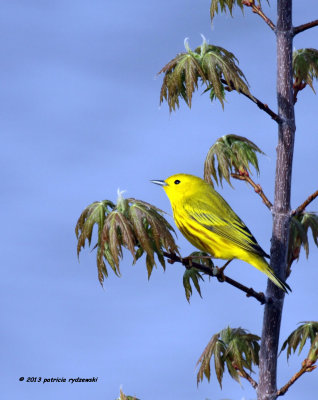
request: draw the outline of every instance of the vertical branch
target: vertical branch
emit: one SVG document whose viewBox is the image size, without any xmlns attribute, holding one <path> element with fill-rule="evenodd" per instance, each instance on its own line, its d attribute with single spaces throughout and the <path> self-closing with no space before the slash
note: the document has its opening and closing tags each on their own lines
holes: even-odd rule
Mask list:
<svg viewBox="0 0 318 400">
<path fill-rule="evenodd" d="M 277 51 L 277 90 L 278 114 L 282 122 L 279 124 L 275 184 L 275 199 L 273 209 L 273 225 L 271 247 L 271 266 L 275 272 L 281 279 L 285 279 L 286 264 L 288 245 L 288 237 L 290 214 L 290 200 L 292 165 L 294 142 L 295 126 L 293 96 L 292 69 L 292 42 L 293 38 L 292 15 L 292 0 L 277 0 L 277 22 L 276 29 Z M 272 304 L 266 304 L 264 311 L 263 328 L 260 353 L 260 372 L 258 390 L 258 400 L 272 400 L 277 398 L 276 378 L 277 374 L 277 354 L 281 319 L 284 297 L 284 293 L 269 281 L 266 294 L 274 300 Z"/>
</svg>

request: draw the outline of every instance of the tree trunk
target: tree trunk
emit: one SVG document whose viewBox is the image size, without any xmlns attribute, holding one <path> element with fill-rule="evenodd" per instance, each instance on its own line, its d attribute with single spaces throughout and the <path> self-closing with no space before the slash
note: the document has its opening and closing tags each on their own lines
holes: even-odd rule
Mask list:
<svg viewBox="0 0 318 400">
<path fill-rule="evenodd" d="M 278 113 L 282 121 L 279 125 L 278 132 L 278 139 L 275 186 L 275 199 L 273 209 L 273 226 L 271 244 L 271 267 L 280 278 L 285 278 L 288 243 L 288 239 L 290 215 L 290 201 L 292 166 L 294 144 L 295 126 L 293 97 L 292 50 L 293 33 L 292 28 L 292 0 L 277 0 L 277 23 L 276 28 L 277 50 L 277 91 Z M 284 298 L 284 293 L 270 281 L 268 282 L 266 295 L 275 301 L 271 304 L 266 304 L 264 310 L 263 327 L 260 354 L 258 400 L 271 400 L 276 399 L 277 385 L 276 381 L 277 373 L 277 357 L 281 318 Z"/>
</svg>

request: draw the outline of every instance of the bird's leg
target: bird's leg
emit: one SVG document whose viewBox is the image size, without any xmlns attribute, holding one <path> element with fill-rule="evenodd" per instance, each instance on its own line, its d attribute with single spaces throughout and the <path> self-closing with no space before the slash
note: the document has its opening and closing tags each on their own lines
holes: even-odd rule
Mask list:
<svg viewBox="0 0 318 400">
<path fill-rule="evenodd" d="M 220 270 L 222 275 L 223 273 L 224 275 L 224 271 L 225 269 L 230 263 L 233 259 L 231 259 L 227 261 L 223 266 L 224 267 L 219 268 L 219 272 Z"/>
<path fill-rule="evenodd" d="M 220 268 L 216 267 L 217 270 L 215 275 L 216 275 L 218 280 L 222 282 L 225 280 L 224 275 L 224 271 L 225 269 L 233 259 L 231 259 L 227 261 L 223 266 L 223 267 Z"/>
</svg>

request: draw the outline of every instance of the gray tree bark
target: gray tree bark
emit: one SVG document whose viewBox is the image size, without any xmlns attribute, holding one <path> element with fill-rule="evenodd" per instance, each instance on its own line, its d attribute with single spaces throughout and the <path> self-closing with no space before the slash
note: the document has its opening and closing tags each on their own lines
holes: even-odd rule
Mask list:
<svg viewBox="0 0 318 400">
<path fill-rule="evenodd" d="M 275 184 L 275 199 L 272 212 L 273 216 L 273 224 L 271 244 L 271 267 L 280 278 L 285 278 L 288 243 L 290 215 L 290 202 L 292 167 L 294 145 L 295 125 L 293 95 L 292 52 L 293 33 L 292 20 L 292 0 L 277 0 L 277 20 L 276 29 L 277 51 L 277 90 L 278 114 L 283 122 L 279 124 Z M 270 281 L 268 282 L 266 295 L 274 299 L 274 303 L 265 305 L 260 353 L 258 400 L 272 400 L 277 398 L 277 358 L 280 328 L 284 297 L 284 293 Z"/>
</svg>

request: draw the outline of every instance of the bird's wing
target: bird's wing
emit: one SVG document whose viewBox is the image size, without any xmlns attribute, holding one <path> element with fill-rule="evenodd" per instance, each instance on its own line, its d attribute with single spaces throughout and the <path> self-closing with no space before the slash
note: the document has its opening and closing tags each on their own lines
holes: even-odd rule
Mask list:
<svg viewBox="0 0 318 400">
<path fill-rule="evenodd" d="M 195 200 L 191 199 L 191 202 L 184 202 L 184 209 L 188 216 L 207 229 L 217 235 L 224 238 L 243 249 L 250 252 L 254 253 L 263 257 L 269 257 L 259 245 L 254 237 L 244 223 L 235 213 L 223 198 L 215 192 L 217 197 L 208 202 L 204 200 Z"/>
</svg>

